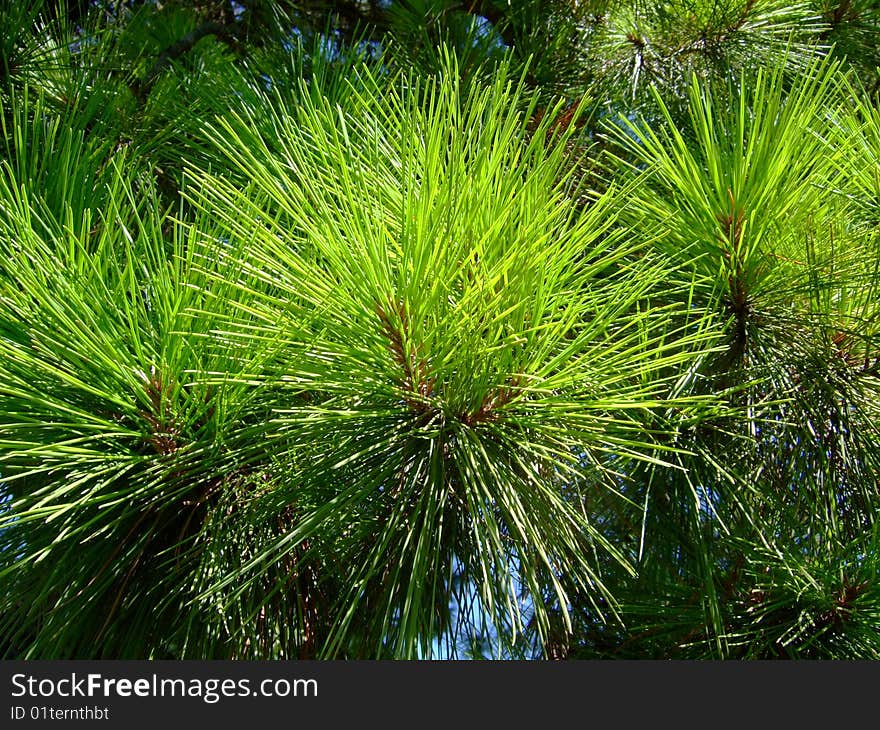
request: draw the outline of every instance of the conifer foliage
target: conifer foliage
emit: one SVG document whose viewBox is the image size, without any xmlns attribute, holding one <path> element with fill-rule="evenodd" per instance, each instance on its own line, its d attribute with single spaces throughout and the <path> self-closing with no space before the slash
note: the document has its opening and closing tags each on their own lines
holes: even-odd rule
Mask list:
<svg viewBox="0 0 880 730">
<path fill-rule="evenodd" d="M 876 98 L 880 15 L 870 2 L 560 2 L 217 3 L 11 3 L 0 16 L 0 653 L 26 658 L 880 658 L 880 490 L 880 119 Z"/>
</svg>

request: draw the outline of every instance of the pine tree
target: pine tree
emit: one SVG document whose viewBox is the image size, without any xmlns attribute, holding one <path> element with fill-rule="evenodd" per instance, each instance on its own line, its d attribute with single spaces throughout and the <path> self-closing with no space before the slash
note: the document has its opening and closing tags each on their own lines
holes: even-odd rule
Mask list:
<svg viewBox="0 0 880 730">
<path fill-rule="evenodd" d="M 455 2 L 403 0 L 389 3 L 6 3 L 0 12 L 0 646 L 8 658 L 404 658 L 488 656 L 523 658 L 879 658 L 878 510 L 880 126 L 876 93 L 880 11 L 870 2 Z"/>
</svg>

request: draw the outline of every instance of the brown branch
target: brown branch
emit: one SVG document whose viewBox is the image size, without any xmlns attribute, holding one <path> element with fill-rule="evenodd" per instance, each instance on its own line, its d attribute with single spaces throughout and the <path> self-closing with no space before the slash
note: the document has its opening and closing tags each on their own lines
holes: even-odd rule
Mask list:
<svg viewBox="0 0 880 730">
<path fill-rule="evenodd" d="M 730 308 L 736 319 L 735 352 L 739 356 L 744 350 L 747 338 L 747 322 L 749 315 L 749 294 L 746 280 L 746 273 L 741 251 L 745 218 L 745 211 L 737 205 L 732 192 L 729 187 L 727 191 L 731 205 L 728 212 L 716 214 L 716 218 L 722 229 L 721 240 L 724 258 L 731 270 L 728 276 L 728 282 L 730 298 Z"/>
<path fill-rule="evenodd" d="M 415 411 L 422 413 L 430 411 L 430 407 L 425 401 L 432 395 L 435 382 L 428 374 L 428 364 L 425 358 L 419 356 L 421 345 L 413 346 L 408 340 L 409 318 L 406 306 L 403 302 L 392 302 L 389 307 L 390 313 L 380 305 L 376 305 L 375 310 L 382 324 L 382 332 L 389 341 L 392 358 L 403 369 L 403 376 L 400 381 L 401 388 L 408 393 L 412 393 L 413 397 L 405 396 L 404 400 L 409 407 Z"/>
<path fill-rule="evenodd" d="M 520 379 L 516 377 L 508 380 L 505 386 L 495 388 L 486 393 L 479 407 L 475 412 L 462 415 L 460 419 L 465 425 L 472 426 L 478 423 L 494 422 L 498 419 L 500 410 L 512 400 L 517 395 Z"/>
<path fill-rule="evenodd" d="M 462 4 L 463 8 L 467 13 L 481 16 L 486 18 L 492 25 L 495 30 L 501 37 L 506 45 L 513 47 L 516 43 L 516 36 L 513 25 L 506 13 L 499 9 L 493 2 L 485 0 L 470 0 Z"/>
</svg>

